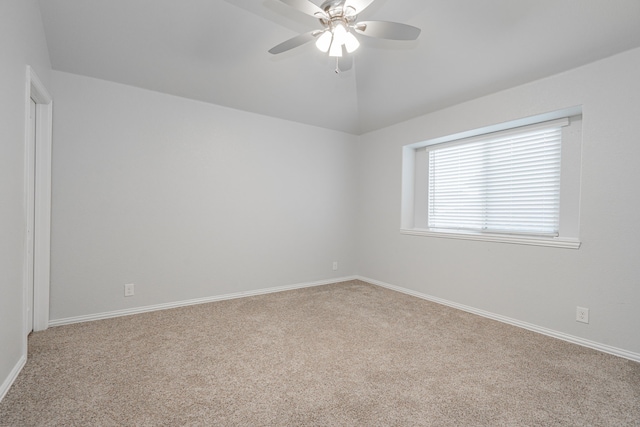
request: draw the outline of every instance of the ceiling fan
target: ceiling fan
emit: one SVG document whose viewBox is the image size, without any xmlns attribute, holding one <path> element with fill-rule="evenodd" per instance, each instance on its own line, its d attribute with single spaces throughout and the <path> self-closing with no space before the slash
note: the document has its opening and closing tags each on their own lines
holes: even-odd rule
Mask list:
<svg viewBox="0 0 640 427">
<path fill-rule="evenodd" d="M 318 18 L 323 28 L 298 35 L 281 43 L 269 50 L 270 54 L 279 54 L 307 43 L 315 39 L 317 48 L 331 57 L 341 58 L 345 53 L 352 53 L 361 45 L 354 33 L 372 37 L 395 40 L 416 40 L 422 30 L 409 25 L 394 22 L 380 21 L 357 21 L 357 15 L 366 9 L 375 0 L 326 0 L 319 6 L 308 0 L 279 0 L 303 13 Z"/>
</svg>

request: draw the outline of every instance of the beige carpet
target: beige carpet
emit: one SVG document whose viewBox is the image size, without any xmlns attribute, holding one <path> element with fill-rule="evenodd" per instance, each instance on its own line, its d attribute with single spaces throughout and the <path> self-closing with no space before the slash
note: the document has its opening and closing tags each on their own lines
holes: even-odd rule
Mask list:
<svg viewBox="0 0 640 427">
<path fill-rule="evenodd" d="M 549 426 L 640 426 L 640 364 L 567 343 L 361 282 L 350 282 L 53 328 L 30 336 L 28 363 L 0 406 L 0 426 L 169 426 L 192 425 L 238 426 Z"/>
</svg>

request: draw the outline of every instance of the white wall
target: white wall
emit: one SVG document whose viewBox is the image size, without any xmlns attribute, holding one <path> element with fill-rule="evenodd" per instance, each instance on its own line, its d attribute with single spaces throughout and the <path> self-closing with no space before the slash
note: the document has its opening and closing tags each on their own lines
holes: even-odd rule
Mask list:
<svg viewBox="0 0 640 427">
<path fill-rule="evenodd" d="M 51 71 L 38 5 L 32 0 L 0 1 L 0 193 L 0 385 L 6 386 L 24 359 L 23 261 L 25 224 L 24 197 L 25 67 L 29 63 L 54 96 L 53 210 L 51 320 L 168 302 L 328 279 L 357 274 L 640 354 L 640 312 L 636 306 L 640 298 L 639 226 L 636 220 L 640 201 L 639 135 L 640 131 L 640 50 L 635 50 L 554 77 L 472 101 L 357 138 L 353 136 L 74 75 Z M 581 215 L 582 249 L 573 250 L 400 235 L 401 149 L 402 145 L 576 105 L 583 105 L 583 168 Z M 591 323 L 586 325 L 574 322 L 576 304 L 591 309 Z M 124 299 L 122 284 L 136 282 L 136 296 Z M 340 271 L 331 271 L 332 260 L 340 261 Z"/>
<path fill-rule="evenodd" d="M 260 289 L 325 280 L 352 275 L 356 272 L 354 246 L 356 137 L 346 134 L 230 109 L 95 79 L 54 71 L 51 90 L 55 100 L 53 168 L 51 320 Z M 124 298 L 123 284 L 136 283 L 136 296 Z M 333 260 L 339 261 L 339 271 L 332 271 Z"/>
<path fill-rule="evenodd" d="M 640 301 L 640 226 L 638 221 L 640 170 L 638 163 L 640 156 L 640 48 L 562 74 L 443 110 L 363 136 L 359 142 L 361 158 L 359 185 L 360 191 L 358 249 L 359 275 L 397 286 L 632 352 L 640 353 L 640 311 L 637 306 Z M 583 105 L 583 147 L 581 217 L 582 248 L 576 250 L 400 235 L 401 146 L 424 140 L 569 107 Z M 576 306 L 590 308 L 590 323 L 586 325 L 575 321 Z"/>
<path fill-rule="evenodd" d="M 26 230 L 25 215 L 24 172 L 26 84 L 26 66 L 30 64 L 45 85 L 49 84 L 50 63 L 38 4 L 31 0 L 3 0 L 0 4 L 0 197 L 0 398 L 4 391 L 4 387 L 18 368 L 24 355 L 24 322 L 25 306 L 23 299 L 23 279 L 25 234 Z"/>
</svg>

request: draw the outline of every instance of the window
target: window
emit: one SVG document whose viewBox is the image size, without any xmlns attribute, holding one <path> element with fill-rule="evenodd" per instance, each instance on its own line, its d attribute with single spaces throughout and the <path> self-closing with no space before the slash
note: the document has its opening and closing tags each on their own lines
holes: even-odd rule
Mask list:
<svg viewBox="0 0 640 427">
<path fill-rule="evenodd" d="M 428 148 L 428 226 L 432 229 L 472 230 L 479 232 L 489 232 L 557 236 L 559 227 L 560 169 L 561 149 L 561 126 L 568 124 L 568 119 L 558 123 L 551 123 L 541 129 L 523 129 L 503 135 L 482 138 L 478 141 L 443 146 L 437 145 Z"/>
<path fill-rule="evenodd" d="M 578 248 L 580 136 L 581 115 L 575 115 L 541 121 L 544 117 L 527 119 L 531 124 L 511 123 L 500 125 L 501 129 L 487 128 L 475 131 L 473 136 L 453 136 L 405 147 L 403 170 L 403 208 L 402 233 L 409 234 Z"/>
</svg>

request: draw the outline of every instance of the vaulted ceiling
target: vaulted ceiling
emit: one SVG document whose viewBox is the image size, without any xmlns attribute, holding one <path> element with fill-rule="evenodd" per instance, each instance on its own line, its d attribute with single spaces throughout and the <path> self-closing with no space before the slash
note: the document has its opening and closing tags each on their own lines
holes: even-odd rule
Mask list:
<svg viewBox="0 0 640 427">
<path fill-rule="evenodd" d="M 419 40 L 412 42 L 387 41 L 358 36 L 363 46 L 355 53 L 353 69 L 339 74 L 334 73 L 335 61 L 318 51 L 313 42 L 277 56 L 267 53 L 270 48 L 295 35 L 320 27 L 317 19 L 301 13 L 277 0 L 39 0 L 52 64 L 56 70 L 89 76 L 266 115 L 356 134 L 361 134 L 490 93 L 538 79 L 640 46 L 640 0 L 377 0 L 360 15 L 359 19 L 395 21 L 422 28 Z M 319 6 L 323 0 L 311 0 Z"/>
</svg>

